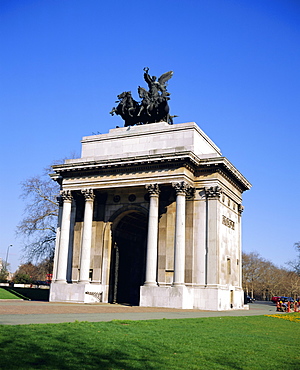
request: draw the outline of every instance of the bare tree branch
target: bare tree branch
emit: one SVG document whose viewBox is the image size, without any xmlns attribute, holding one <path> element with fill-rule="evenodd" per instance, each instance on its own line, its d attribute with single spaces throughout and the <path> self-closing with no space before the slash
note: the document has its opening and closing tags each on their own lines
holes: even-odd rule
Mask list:
<svg viewBox="0 0 300 370">
<path fill-rule="evenodd" d="M 290 296 L 297 298 L 300 294 L 300 275 L 296 273 L 296 270 L 292 271 L 282 268 L 277 267 L 271 262 L 264 259 L 257 253 L 252 252 L 251 254 L 243 253 L 242 259 L 243 275 L 243 287 L 246 293 L 261 299 L 269 299 L 273 296 Z"/>
<path fill-rule="evenodd" d="M 291 261 L 287 262 L 287 264 L 294 272 L 300 276 L 300 242 L 296 242 L 294 245 L 294 246 L 298 253 L 298 256 L 296 260 Z"/>
<path fill-rule="evenodd" d="M 58 210 L 57 198 L 59 194 L 59 185 L 48 176 L 50 169 L 46 169 L 43 175 L 29 178 L 22 183 L 22 191 L 21 198 L 26 200 L 26 204 L 23 217 L 17 227 L 17 235 L 24 237 L 24 248 L 23 246 L 24 257 L 29 261 L 35 260 L 38 261 L 47 258 L 53 258 L 55 245 Z"/>
</svg>

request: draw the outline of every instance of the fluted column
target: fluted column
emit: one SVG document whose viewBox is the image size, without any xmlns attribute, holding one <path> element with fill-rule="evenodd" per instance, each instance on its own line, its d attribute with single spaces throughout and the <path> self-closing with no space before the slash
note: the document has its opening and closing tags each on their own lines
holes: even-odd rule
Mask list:
<svg viewBox="0 0 300 370">
<path fill-rule="evenodd" d="M 160 192 L 158 184 L 150 184 L 145 186 L 148 191 L 150 197 L 149 214 L 148 227 L 147 248 L 146 271 L 146 280 L 144 285 L 149 286 L 156 286 L 157 284 L 156 280 L 157 272 L 157 257 L 158 249 L 157 245 L 158 241 L 158 216 L 159 196 L 159 192 Z"/>
<path fill-rule="evenodd" d="M 171 185 L 175 188 L 176 194 L 176 209 L 175 232 L 174 260 L 174 276 L 173 285 L 176 286 L 184 285 L 185 279 L 185 213 L 185 205 L 186 195 L 190 188 L 188 184 L 183 181 L 179 183 L 174 183 Z"/>
<path fill-rule="evenodd" d="M 80 268 L 79 283 L 89 283 L 90 258 L 91 252 L 92 231 L 93 209 L 94 197 L 95 197 L 92 189 L 86 189 L 81 191 L 85 198 L 85 202 L 84 219 L 82 237 L 81 249 L 80 262 Z"/>
<path fill-rule="evenodd" d="M 71 208 L 73 198 L 71 194 L 71 191 L 67 190 L 68 191 L 61 191 L 61 198 L 63 202 L 62 213 L 61 225 L 59 241 L 59 247 L 57 263 L 56 274 L 56 278 L 55 283 L 66 283 L 66 279 L 68 258 L 69 241 L 70 233 Z"/>
</svg>

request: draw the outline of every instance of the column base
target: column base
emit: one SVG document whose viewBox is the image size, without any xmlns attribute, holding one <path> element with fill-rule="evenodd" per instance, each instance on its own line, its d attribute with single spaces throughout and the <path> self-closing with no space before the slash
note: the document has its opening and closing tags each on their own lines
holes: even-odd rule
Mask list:
<svg viewBox="0 0 300 370">
<path fill-rule="evenodd" d="M 77 284 L 90 284 L 90 281 L 88 280 L 82 280 L 77 282 L 79 283 Z"/>
<path fill-rule="evenodd" d="M 157 282 L 146 282 L 145 281 L 144 286 L 151 286 L 155 287 L 158 286 Z"/>
<path fill-rule="evenodd" d="M 185 284 L 183 283 L 173 283 L 172 286 L 175 287 L 185 286 Z"/>
<path fill-rule="evenodd" d="M 57 280 L 53 283 L 58 284 L 67 284 L 67 281 L 65 280 Z"/>
</svg>

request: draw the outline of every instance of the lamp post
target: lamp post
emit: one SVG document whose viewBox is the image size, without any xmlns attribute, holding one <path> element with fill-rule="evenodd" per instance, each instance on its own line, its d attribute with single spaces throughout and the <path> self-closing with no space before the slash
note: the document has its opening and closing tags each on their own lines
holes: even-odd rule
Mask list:
<svg viewBox="0 0 300 370">
<path fill-rule="evenodd" d="M 6 259 L 5 264 L 5 270 L 7 270 L 8 259 L 9 249 L 9 248 L 13 246 L 11 245 L 9 245 L 7 249 Z"/>
</svg>

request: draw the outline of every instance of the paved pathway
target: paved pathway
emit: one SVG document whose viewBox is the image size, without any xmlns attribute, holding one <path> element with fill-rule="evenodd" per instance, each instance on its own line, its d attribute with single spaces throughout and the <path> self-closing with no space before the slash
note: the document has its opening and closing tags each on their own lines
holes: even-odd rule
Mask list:
<svg viewBox="0 0 300 370">
<path fill-rule="evenodd" d="M 276 306 L 269 302 L 260 302 L 249 304 L 249 310 L 215 311 L 185 310 L 162 308 L 151 308 L 135 306 L 114 305 L 105 303 L 93 304 L 59 303 L 15 300 L 0 300 L 0 325 L 34 324 L 41 323 L 58 323 L 80 321 L 88 321 L 93 322 L 117 320 L 133 320 L 170 319 L 197 318 L 204 317 L 237 316 L 249 316 L 256 315 L 275 314 L 276 310 Z"/>
</svg>

